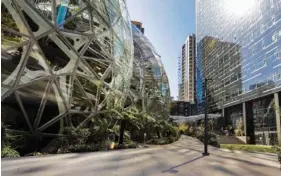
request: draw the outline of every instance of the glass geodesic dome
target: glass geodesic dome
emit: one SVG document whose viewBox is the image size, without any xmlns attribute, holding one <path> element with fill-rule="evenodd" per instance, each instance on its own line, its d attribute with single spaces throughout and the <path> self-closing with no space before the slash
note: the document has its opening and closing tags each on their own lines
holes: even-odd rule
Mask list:
<svg viewBox="0 0 281 176">
<path fill-rule="evenodd" d="M 2 35 L 1 76 L 2 80 L 1 85 L 2 123 L 15 132 L 34 134 L 56 134 L 65 126 L 72 126 L 77 127 L 88 123 L 90 119 L 106 111 L 109 106 L 115 105 L 122 106 L 125 102 L 131 79 L 133 63 L 133 44 L 130 20 L 124 0 L 40 0 L 1 0 L 1 21 Z"/>
<path fill-rule="evenodd" d="M 167 76 L 159 54 L 156 51 L 153 46 L 150 42 L 137 27 L 132 24 L 133 37 L 134 47 L 134 58 L 135 56 L 132 82 L 131 86 L 134 93 L 136 95 L 143 101 L 142 108 L 143 111 L 148 111 L 156 116 L 163 116 L 168 115 L 168 106 L 170 98 L 169 84 Z"/>
</svg>

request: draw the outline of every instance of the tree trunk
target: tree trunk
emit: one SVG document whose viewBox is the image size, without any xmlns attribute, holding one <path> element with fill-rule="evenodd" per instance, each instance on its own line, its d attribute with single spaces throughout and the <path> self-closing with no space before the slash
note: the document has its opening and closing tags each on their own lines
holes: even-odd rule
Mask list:
<svg viewBox="0 0 281 176">
<path fill-rule="evenodd" d="M 160 134 L 159 129 L 157 129 L 157 134 L 159 140 L 161 138 Z"/>
<path fill-rule="evenodd" d="M 122 144 L 123 144 L 124 134 L 126 121 L 125 120 L 121 120 L 120 129 L 119 141 L 119 145 Z"/>
</svg>

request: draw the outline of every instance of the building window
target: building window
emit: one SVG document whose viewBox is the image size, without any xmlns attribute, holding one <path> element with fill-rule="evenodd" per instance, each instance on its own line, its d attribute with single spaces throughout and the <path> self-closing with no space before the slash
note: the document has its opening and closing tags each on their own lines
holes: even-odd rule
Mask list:
<svg viewBox="0 0 281 176">
<path fill-rule="evenodd" d="M 275 32 L 272 37 L 272 41 L 275 42 L 277 42 L 278 37 L 278 33 L 276 32 Z"/>
<path fill-rule="evenodd" d="M 250 36 L 250 42 L 254 41 L 253 40 L 253 33 L 251 33 Z"/>
<path fill-rule="evenodd" d="M 274 3 L 273 0 L 270 0 L 271 9 L 272 8 L 274 7 Z"/>
<path fill-rule="evenodd" d="M 267 58 L 265 56 L 263 63 L 264 61 L 264 66 L 268 65 L 267 64 Z"/>
<path fill-rule="evenodd" d="M 274 55 L 275 55 L 275 59 L 280 59 L 281 57 L 279 51 L 276 51 Z"/>
<path fill-rule="evenodd" d="M 272 17 L 272 23 L 275 24 L 276 23 L 275 16 L 274 14 Z"/>
<path fill-rule="evenodd" d="M 264 24 L 261 24 L 260 32 L 263 33 L 265 31 L 265 27 Z"/>
</svg>

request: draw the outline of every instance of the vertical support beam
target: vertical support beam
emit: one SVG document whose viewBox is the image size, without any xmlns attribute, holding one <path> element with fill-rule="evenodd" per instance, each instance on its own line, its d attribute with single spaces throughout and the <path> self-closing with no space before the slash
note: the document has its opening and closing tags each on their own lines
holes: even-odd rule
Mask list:
<svg viewBox="0 0 281 176">
<path fill-rule="evenodd" d="M 246 102 L 242 103 L 243 114 L 243 118 L 244 132 L 244 133 L 247 138 L 247 121 L 246 117 L 247 119 L 246 114 Z"/>
<path fill-rule="evenodd" d="M 208 84 L 207 86 L 208 82 L 208 79 L 205 79 L 205 83 L 204 81 L 205 85 L 205 119 L 204 123 L 205 121 L 204 130 L 204 151 L 203 156 L 207 156 L 209 155 L 208 150 Z"/>
<path fill-rule="evenodd" d="M 57 11 L 56 7 L 57 8 L 56 0 L 52 0 L 52 21 L 54 25 L 56 25 Z"/>
<path fill-rule="evenodd" d="M 226 122 L 225 118 L 226 120 L 225 114 L 226 116 L 225 112 L 226 114 L 226 109 L 224 108 L 222 108 L 222 125 L 221 123 L 222 126 L 220 127 L 224 127 L 225 125 L 225 120 Z"/>
<path fill-rule="evenodd" d="M 278 144 L 281 145 L 281 121 L 280 123 L 281 118 L 280 115 L 281 117 L 280 109 L 279 100 L 278 93 L 274 93 L 274 107 L 276 115 L 276 122 L 277 132 Z"/>
</svg>

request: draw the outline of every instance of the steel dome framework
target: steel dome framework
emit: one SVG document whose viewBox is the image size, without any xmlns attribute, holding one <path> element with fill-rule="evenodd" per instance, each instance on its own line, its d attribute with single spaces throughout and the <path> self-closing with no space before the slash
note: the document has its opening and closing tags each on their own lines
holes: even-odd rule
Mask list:
<svg viewBox="0 0 281 176">
<path fill-rule="evenodd" d="M 131 91 L 140 98 L 142 103 L 141 108 L 143 112 L 149 112 L 154 115 L 155 118 L 159 117 L 168 116 L 169 112 L 168 107 L 170 99 L 170 94 L 168 78 L 167 76 L 159 54 L 158 54 L 153 46 L 150 42 L 138 28 L 132 24 L 133 37 L 134 47 L 134 58 L 135 56 L 134 65 L 132 83 L 131 87 Z"/>
<path fill-rule="evenodd" d="M 70 1 L 64 22 L 60 25 L 56 25 L 60 0 L 1 0 L 2 6 L 1 22 L 2 34 L 1 47 L 2 52 L 1 59 L 2 63 L 1 70 L 1 87 L 2 121 L 7 125 L 9 129 L 15 132 L 31 134 L 51 135 L 56 134 L 66 126 L 80 127 L 87 123 L 94 117 L 107 111 L 112 105 L 123 106 L 129 91 L 133 66 L 133 46 L 131 25 L 130 20 L 124 0 L 84 0 Z"/>
</svg>

